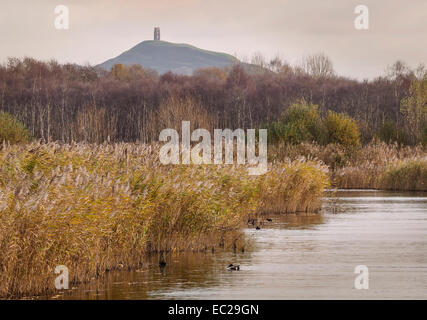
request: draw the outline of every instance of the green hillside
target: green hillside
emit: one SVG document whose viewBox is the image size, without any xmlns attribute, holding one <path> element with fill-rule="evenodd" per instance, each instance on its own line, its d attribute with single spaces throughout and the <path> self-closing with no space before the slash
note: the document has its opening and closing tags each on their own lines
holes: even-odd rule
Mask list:
<svg viewBox="0 0 427 320">
<path fill-rule="evenodd" d="M 196 70 L 201 68 L 216 67 L 222 68 L 230 66 L 235 63 L 239 63 L 239 60 L 228 54 L 205 50 L 186 44 L 179 44 L 162 41 L 151 41 L 143 41 L 127 51 L 114 58 L 110 59 L 99 65 L 102 69 L 110 70 L 114 64 L 120 64 L 129 65 L 138 64 L 146 68 L 156 70 L 160 75 L 169 71 L 179 74 L 185 74 L 190 75 Z"/>
</svg>

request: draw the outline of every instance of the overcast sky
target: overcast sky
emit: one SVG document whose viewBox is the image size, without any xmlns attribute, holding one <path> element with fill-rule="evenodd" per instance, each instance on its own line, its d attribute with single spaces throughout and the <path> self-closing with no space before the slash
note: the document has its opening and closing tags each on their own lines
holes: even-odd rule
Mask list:
<svg viewBox="0 0 427 320">
<path fill-rule="evenodd" d="M 258 51 L 269 57 L 279 54 L 290 63 L 297 63 L 302 56 L 321 51 L 327 54 L 332 60 L 337 73 L 358 78 L 370 78 L 382 74 L 387 66 L 400 58 L 413 67 L 421 62 L 427 65 L 427 0 L 241 0 L 125 0 L 0 0 L 0 61 L 4 62 L 7 57 L 19 57 L 28 56 L 44 60 L 53 58 L 61 62 L 98 64 L 125 51 L 143 40 L 152 39 L 154 26 L 160 26 L 162 39 L 166 41 L 191 44 L 201 48 L 229 53 L 241 57 L 249 57 Z M 54 8 L 58 5 L 67 5 L 70 12 L 70 30 L 57 30 L 54 26 L 55 15 Z M 359 3 L 369 7 L 369 30 L 355 30 L 354 23 L 356 16 L 354 10 Z"/>
</svg>

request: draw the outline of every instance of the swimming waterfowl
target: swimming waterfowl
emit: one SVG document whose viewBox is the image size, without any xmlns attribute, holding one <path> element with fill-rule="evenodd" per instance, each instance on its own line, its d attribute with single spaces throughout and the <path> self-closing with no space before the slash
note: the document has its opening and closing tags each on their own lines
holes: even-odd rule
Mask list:
<svg viewBox="0 0 427 320">
<path fill-rule="evenodd" d="M 256 226 L 256 230 L 260 230 L 261 229 L 260 226 Z"/>
<path fill-rule="evenodd" d="M 272 222 L 272 219 L 270 218 L 265 219 L 270 222 Z"/>
<path fill-rule="evenodd" d="M 229 265 L 227 268 L 227 270 L 240 270 L 240 265 L 236 265 L 230 264 Z"/>
</svg>

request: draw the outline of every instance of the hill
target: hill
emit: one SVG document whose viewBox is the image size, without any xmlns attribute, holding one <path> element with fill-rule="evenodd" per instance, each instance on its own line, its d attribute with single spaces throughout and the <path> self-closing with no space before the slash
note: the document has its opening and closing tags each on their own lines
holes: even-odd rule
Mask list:
<svg viewBox="0 0 427 320">
<path fill-rule="evenodd" d="M 201 68 L 216 67 L 223 68 L 239 62 L 239 60 L 231 55 L 223 53 L 205 50 L 186 44 L 180 44 L 163 41 L 157 41 L 149 40 L 140 43 L 116 57 L 108 60 L 98 66 L 109 71 L 114 64 L 122 64 L 127 65 L 138 64 L 146 68 L 156 70 L 160 75 L 169 71 L 179 74 L 191 75 L 196 70 Z"/>
</svg>

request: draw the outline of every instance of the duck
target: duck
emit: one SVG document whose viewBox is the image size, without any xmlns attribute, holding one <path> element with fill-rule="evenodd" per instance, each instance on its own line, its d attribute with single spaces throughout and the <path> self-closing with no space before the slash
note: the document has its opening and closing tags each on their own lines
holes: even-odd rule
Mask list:
<svg viewBox="0 0 427 320">
<path fill-rule="evenodd" d="M 237 265 L 229 264 L 228 268 L 227 266 L 227 270 L 233 271 L 232 270 L 236 271 L 240 270 L 240 265 Z"/>
<path fill-rule="evenodd" d="M 272 222 L 272 219 L 270 218 L 265 219 L 269 222 Z"/>
<path fill-rule="evenodd" d="M 260 230 L 261 229 L 260 226 L 256 226 L 256 230 Z"/>
</svg>

